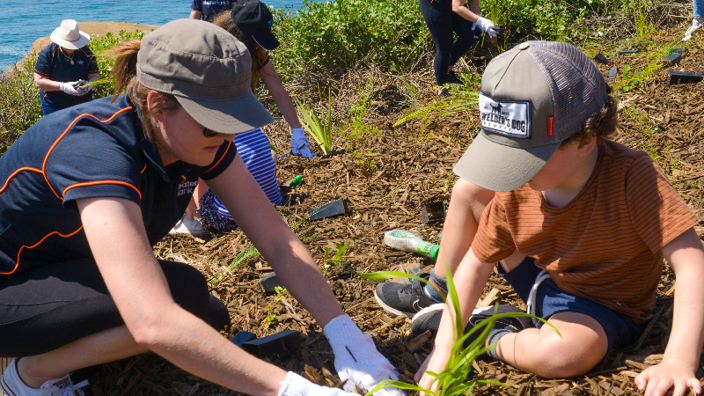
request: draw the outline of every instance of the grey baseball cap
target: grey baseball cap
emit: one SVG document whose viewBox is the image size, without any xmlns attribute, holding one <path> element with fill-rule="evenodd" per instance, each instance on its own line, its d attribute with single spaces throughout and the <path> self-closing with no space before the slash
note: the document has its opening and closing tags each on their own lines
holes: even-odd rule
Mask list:
<svg viewBox="0 0 704 396">
<path fill-rule="evenodd" d="M 273 122 L 274 119 L 254 95 L 251 89 L 251 56 L 244 44 L 224 29 L 207 22 L 190 19 L 178 19 L 163 25 L 143 38 L 137 58 L 137 78 L 145 87 L 159 92 L 172 94 L 191 117 L 206 128 L 224 134 L 235 134 L 245 132 Z"/>
<path fill-rule="evenodd" d="M 511 191 L 525 184 L 535 176 L 557 149 L 562 141 L 583 130 L 586 121 L 599 113 L 606 100 L 608 87 L 602 75 L 594 63 L 576 47 L 561 42 L 527 41 L 493 59 L 487 66 L 482 78 L 479 99 L 479 108 L 482 126 L 480 132 L 452 170 L 459 176 L 475 184 L 493 191 Z"/>
</svg>

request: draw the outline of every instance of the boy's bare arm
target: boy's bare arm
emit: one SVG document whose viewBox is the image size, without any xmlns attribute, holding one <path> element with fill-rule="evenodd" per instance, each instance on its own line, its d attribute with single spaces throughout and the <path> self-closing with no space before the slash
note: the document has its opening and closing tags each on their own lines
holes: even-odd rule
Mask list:
<svg viewBox="0 0 704 396">
<path fill-rule="evenodd" d="M 444 279 L 448 267 L 453 275 L 456 269 L 467 253 L 477 231 L 482 213 L 493 197 L 494 192 L 478 186 L 460 177 L 454 185 L 447 213 L 443 227 L 443 237 L 440 243 L 440 247 L 435 268 L 435 274 Z"/>
<path fill-rule="evenodd" d="M 704 339 L 704 287 L 704 248 L 694 229 L 690 229 L 666 245 L 661 252 L 676 274 L 676 288 L 672 329 L 662 362 L 643 371 L 635 380 L 636 385 L 645 392 L 644 396 L 660 396 L 665 394 L 670 388 L 674 387 L 674 396 L 683 396 L 689 388 L 699 395 L 702 391 L 700 382 L 696 378 L 695 373 L 698 367 Z"/>
<path fill-rule="evenodd" d="M 470 248 L 460 264 L 453 278 L 457 291 L 463 324 L 467 322 L 479 299 L 493 269 L 493 264 L 484 263 L 478 259 Z M 428 388 L 435 377 L 427 375 L 425 371 L 429 370 L 437 373 L 443 370 L 449 358 L 452 347 L 455 341 L 455 336 L 453 332 L 454 320 L 454 310 L 446 305 L 435 341 L 433 352 L 428 357 L 415 376 L 416 381 L 422 386 Z"/>
</svg>

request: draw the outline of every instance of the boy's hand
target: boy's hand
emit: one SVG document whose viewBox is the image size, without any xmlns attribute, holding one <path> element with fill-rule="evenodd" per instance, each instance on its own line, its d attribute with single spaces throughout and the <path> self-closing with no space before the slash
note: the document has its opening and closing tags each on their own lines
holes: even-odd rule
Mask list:
<svg viewBox="0 0 704 396">
<path fill-rule="evenodd" d="M 693 371 L 687 364 L 675 359 L 665 359 L 660 363 L 650 367 L 645 370 L 635 378 L 634 382 L 640 390 L 645 390 L 644 396 L 663 396 L 670 388 L 674 386 L 674 391 L 673 396 L 684 396 L 687 392 L 688 388 L 700 396 L 702 392 L 702 388 Z"/>
<path fill-rule="evenodd" d="M 415 374 L 414 379 L 419 386 L 433 391 L 437 391 L 437 383 L 433 384 L 436 379 L 436 377 L 427 373 L 427 371 L 431 371 L 435 373 L 439 373 L 444 370 L 448 360 L 449 360 L 449 352 L 446 354 L 436 352 L 437 347 L 436 345 Z M 421 396 L 427 396 L 427 393 L 421 393 Z"/>
</svg>

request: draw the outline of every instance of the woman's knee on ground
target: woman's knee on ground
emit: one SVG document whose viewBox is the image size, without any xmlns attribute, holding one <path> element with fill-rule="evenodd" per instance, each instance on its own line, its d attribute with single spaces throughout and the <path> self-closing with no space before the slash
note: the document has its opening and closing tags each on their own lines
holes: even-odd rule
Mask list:
<svg viewBox="0 0 704 396">
<path fill-rule="evenodd" d="M 203 319 L 218 331 L 223 330 L 230 322 L 229 313 L 223 302 L 218 299 L 209 292 L 206 280 L 200 271 L 189 265 L 182 263 L 166 261 L 160 261 L 169 285 L 174 301 L 180 306 L 186 310 Z"/>
<path fill-rule="evenodd" d="M 165 261 L 159 260 L 167 280 L 173 298 L 176 303 L 184 309 L 201 318 L 205 318 L 210 302 L 210 295 L 206 280 L 202 274 L 195 268 L 187 264 L 177 262 Z"/>
</svg>

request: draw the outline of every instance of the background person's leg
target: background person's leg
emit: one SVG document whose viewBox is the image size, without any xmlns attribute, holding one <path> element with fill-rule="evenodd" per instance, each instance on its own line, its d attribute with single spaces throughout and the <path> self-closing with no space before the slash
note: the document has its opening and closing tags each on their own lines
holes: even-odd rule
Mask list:
<svg viewBox="0 0 704 396">
<path fill-rule="evenodd" d="M 694 19 L 698 19 L 700 23 L 704 23 L 704 0 L 693 0 L 693 17 Z"/>
<path fill-rule="evenodd" d="M 436 47 L 436 51 L 434 61 L 434 68 L 436 84 L 440 86 L 446 83 L 447 74 L 450 60 L 453 38 L 453 34 L 451 21 L 453 13 L 452 14 L 451 3 L 447 0 L 419 0 L 419 4 L 422 16 L 430 32 Z"/>
<path fill-rule="evenodd" d="M 456 64 L 462 56 L 466 54 L 471 47 L 477 40 L 481 33 L 480 29 L 473 23 L 463 18 L 457 14 L 452 13 L 452 27 L 454 31 L 458 36 L 452 46 L 449 64 L 450 68 Z"/>
</svg>

